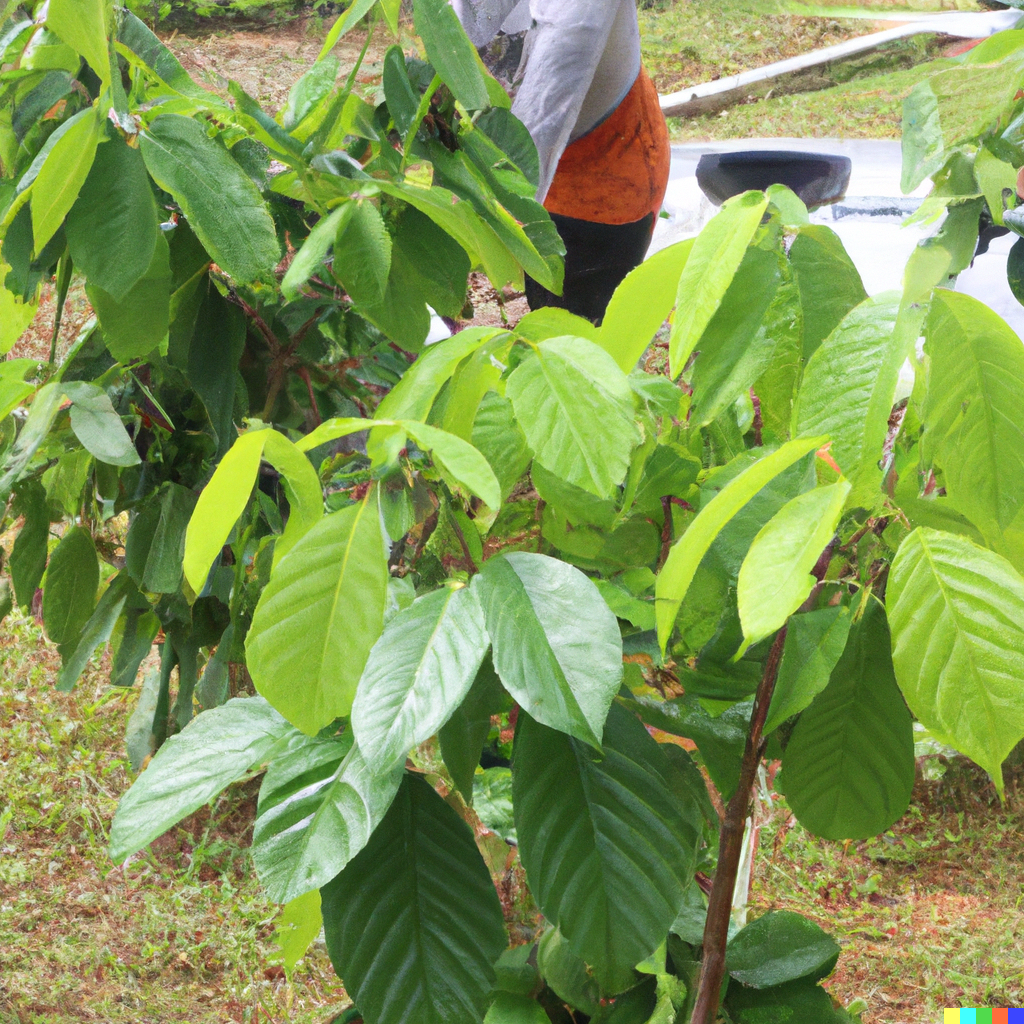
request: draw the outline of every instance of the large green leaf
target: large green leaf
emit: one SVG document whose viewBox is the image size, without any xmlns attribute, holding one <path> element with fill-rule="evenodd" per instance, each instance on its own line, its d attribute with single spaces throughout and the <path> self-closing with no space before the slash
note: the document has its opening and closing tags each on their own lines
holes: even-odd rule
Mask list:
<svg viewBox="0 0 1024 1024">
<path fill-rule="evenodd" d="M 622 679 L 622 643 L 617 621 L 594 584 L 582 572 L 563 562 L 542 555 L 518 552 L 489 559 L 471 585 L 479 597 L 493 645 L 494 665 L 505 687 L 528 713 L 539 722 L 599 747 L 607 711 Z"/>
<path fill-rule="evenodd" d="M 242 283 L 248 283 L 271 276 L 281 254 L 273 221 L 257 188 L 224 147 L 208 136 L 204 127 L 196 119 L 174 114 L 155 117 L 142 137 L 141 148 L 149 172 L 161 187 L 172 195 L 214 261 L 227 273 Z"/>
<path fill-rule="evenodd" d="M 246 641 L 247 663 L 257 690 L 298 728 L 310 735 L 351 711 L 356 688 L 371 649 L 382 632 L 388 574 L 384 540 L 373 492 L 362 502 L 325 517 L 305 535 L 277 565 L 259 600 Z"/>
<path fill-rule="evenodd" d="M 63 390 L 72 403 L 70 419 L 72 429 L 84 448 L 98 460 L 110 465 L 126 467 L 138 465 L 141 461 L 120 417 L 115 410 L 107 393 L 100 387 L 79 382 L 71 382 L 63 385 Z"/>
<path fill-rule="evenodd" d="M 681 275 L 676 296 L 676 315 L 670 340 L 670 372 L 673 379 L 681 373 L 701 336 L 719 307 L 767 210 L 768 200 L 762 192 L 748 192 L 727 202 L 719 213 L 697 237 Z"/>
<path fill-rule="evenodd" d="M 1024 580 L 1006 560 L 960 536 L 919 528 L 903 541 L 892 567 L 886 597 L 893 638 L 893 656 L 898 682 L 914 715 L 938 738 L 975 760 L 990 774 L 1002 793 L 1002 762 L 1024 735 L 1024 703 L 1021 699 L 1021 681 L 1024 677 Z"/>
<path fill-rule="evenodd" d="M 495 391 L 490 391 L 482 398 L 473 426 L 472 443 L 487 459 L 498 477 L 503 498 L 507 499 L 529 466 L 533 457 L 524 434 L 516 420 L 511 403 Z"/>
<path fill-rule="evenodd" d="M 809 612 L 790 618 L 781 662 L 768 716 L 763 730 L 766 736 L 787 719 L 803 711 L 828 684 L 831 674 L 845 649 L 852 622 L 852 614 L 849 606 L 840 605 Z"/>
<path fill-rule="evenodd" d="M 733 479 L 703 508 L 671 550 L 656 584 L 656 607 L 659 643 L 664 651 L 672 632 L 679 610 L 701 561 L 723 529 L 762 489 L 784 471 L 822 445 L 824 438 L 804 438 L 790 442 L 771 454 L 759 459 Z"/>
<path fill-rule="evenodd" d="M 904 100 L 902 123 L 902 168 L 901 188 L 904 193 L 911 193 L 923 182 L 942 167 L 945 159 L 945 145 L 940 121 L 938 99 L 928 79 L 918 83 Z"/>
<path fill-rule="evenodd" d="M 373 770 L 379 772 L 404 763 L 408 750 L 435 734 L 468 694 L 490 642 L 476 592 L 468 588 L 451 589 L 446 587 L 423 596 L 391 619 L 371 652 L 358 687 L 352 710 L 352 727 L 366 761 Z"/>
<path fill-rule="evenodd" d="M 85 275 L 90 284 L 103 290 L 116 302 L 121 302 L 150 267 L 159 232 L 157 210 L 144 161 L 140 152 L 118 138 L 99 147 L 90 172 L 68 217 L 66 229 L 69 249 L 77 270 Z"/>
<path fill-rule="evenodd" d="M 680 279 L 695 241 L 688 239 L 659 251 L 627 275 L 612 296 L 596 340 L 611 356 L 625 373 L 631 372 L 674 307 Z"/>
<path fill-rule="evenodd" d="M 484 1019 L 484 1024 L 550 1024 L 550 1019 L 543 1007 L 535 1000 L 523 995 L 500 991 L 495 996 Z"/>
<path fill-rule="evenodd" d="M 586 339 L 565 336 L 537 344 L 534 357 L 526 359 L 509 377 L 506 391 L 537 460 L 557 476 L 600 497 L 610 497 L 627 474 L 630 453 L 639 439 L 633 412 L 632 393 L 625 375 L 606 352 Z"/>
<path fill-rule="evenodd" d="M 478 110 L 489 106 L 487 88 L 477 55 L 453 8 L 444 0 L 415 0 L 414 7 L 415 27 L 423 42 L 427 58 L 458 99 L 467 109 Z"/>
<path fill-rule="evenodd" d="M 789 251 L 789 258 L 800 295 L 804 319 L 803 352 L 805 360 L 810 358 L 823 340 L 831 334 L 848 313 L 867 298 L 860 275 L 835 232 L 823 225 L 808 225 L 800 230 Z"/>
<path fill-rule="evenodd" d="M 47 27 L 85 58 L 99 79 L 105 84 L 109 84 L 111 67 L 107 42 L 107 28 L 111 19 L 111 8 L 109 0 L 49 0 L 46 17 Z"/>
<path fill-rule="evenodd" d="M 633 984 L 633 966 L 655 951 L 678 914 L 693 873 L 701 829 L 698 805 L 684 806 L 670 783 L 670 763 L 635 715 L 615 704 L 607 718 L 602 752 L 521 715 L 516 738 L 513 775 L 515 816 L 521 855 L 531 889 L 546 919 L 556 924 L 578 956 L 589 965 L 605 991 L 613 994 Z"/>
<path fill-rule="evenodd" d="M 99 566 L 95 547 L 90 533 L 84 527 L 72 527 L 67 532 L 49 559 L 43 598 L 43 621 L 48 636 L 52 642 L 61 645 L 66 643 L 77 644 L 82 629 L 94 611 L 99 580 Z"/>
<path fill-rule="evenodd" d="M 159 348 L 167 340 L 170 316 L 170 298 L 171 274 L 169 245 L 160 233 L 156 239 L 149 266 L 119 302 L 97 285 L 87 283 L 87 294 L 99 318 L 105 345 L 114 358 L 125 363 L 144 358 Z"/>
<path fill-rule="evenodd" d="M 735 982 L 730 984 L 724 1004 L 734 1024 L 850 1024 L 851 1017 L 842 1010 L 835 1009 L 828 992 L 808 978 L 765 989 L 747 987 Z"/>
<path fill-rule="evenodd" d="M 794 412 L 794 433 L 801 435 L 828 435 L 832 442 L 831 454 L 853 486 L 849 502 L 871 508 L 877 500 L 881 482 L 880 462 L 900 370 L 908 355 L 906 340 L 894 330 L 901 297 L 896 293 L 884 293 L 869 299 L 854 309 L 819 347 L 807 365 Z"/>
<path fill-rule="evenodd" d="M 1003 549 L 1002 532 L 1024 520 L 1024 353 L 1020 339 L 1000 317 L 978 300 L 960 293 L 938 290 L 934 296 L 926 329 L 926 351 L 931 361 L 924 415 L 924 441 L 926 452 L 940 464 L 949 502 L 976 525 L 993 548 Z"/>
<path fill-rule="evenodd" d="M 392 262 L 392 241 L 377 207 L 367 199 L 356 203 L 350 215 L 341 220 L 334 245 L 333 272 L 357 305 L 372 308 L 384 299 Z"/>
<path fill-rule="evenodd" d="M 120 801 L 110 832 L 110 856 L 115 863 L 120 863 L 155 839 L 180 820 L 206 803 L 229 785 L 285 749 L 296 731 L 261 697 L 233 699 L 223 706 L 201 714 L 181 732 L 168 740 Z"/>
<path fill-rule="evenodd" d="M 304 453 L 284 435 L 275 431 L 268 431 L 265 441 L 263 457 L 279 473 L 288 503 L 289 514 L 283 533 L 275 542 L 274 565 L 290 551 L 294 545 L 322 518 L 324 511 L 323 493 L 319 479 L 311 463 Z"/>
<path fill-rule="evenodd" d="M 479 498 L 490 508 L 497 510 L 501 504 L 501 488 L 493 470 L 482 454 L 468 442 L 455 435 L 428 425 L 412 421 L 403 421 L 401 425 L 416 444 L 429 453 L 439 468 L 454 481 Z"/>
<path fill-rule="evenodd" d="M 730 941 L 726 953 L 726 966 L 730 975 L 745 985 L 759 989 L 768 988 L 811 975 L 819 977 L 830 972 L 841 950 L 836 941 L 816 924 L 800 914 L 789 911 L 770 911 L 740 930 Z"/>
<path fill-rule="evenodd" d="M 744 636 L 744 649 L 777 631 L 808 597 L 816 580 L 809 574 L 833 536 L 850 489 L 849 482 L 843 480 L 833 485 L 814 489 L 791 500 L 760 530 L 742 564 L 738 578 L 737 599 Z"/>
<path fill-rule="evenodd" d="M 494 963 L 507 944 L 500 904 L 489 873 L 477 849 L 470 829 L 420 776 L 406 775 L 390 810 L 365 847 L 336 878 L 321 890 L 326 943 L 332 962 L 367 1024 L 480 1024 L 495 980 Z"/>
<path fill-rule="evenodd" d="M 405 762 L 380 774 L 369 769 L 350 733 L 341 740 L 303 738 L 290 750 L 272 762 L 262 784 L 252 844 L 253 859 L 260 881 L 271 899 L 282 904 L 328 883 L 359 853 L 384 817 L 400 785 Z"/>
<path fill-rule="evenodd" d="M 34 250 L 38 256 L 63 223 L 65 217 L 72 208 L 89 173 L 101 138 L 102 125 L 97 108 L 90 108 L 66 128 L 47 155 L 32 185 L 31 198 L 31 212 Z"/>
<path fill-rule="evenodd" d="M 491 728 L 491 717 L 501 710 L 504 695 L 491 658 L 485 657 L 467 696 L 439 731 L 441 753 L 446 766 L 464 798 L 471 802 L 473 798 L 475 772 L 480 762 L 481 754 Z"/>
<path fill-rule="evenodd" d="M 47 493 L 42 483 L 35 479 L 29 479 L 17 489 L 12 511 L 24 519 L 14 540 L 9 559 L 9 570 L 17 603 L 20 608 L 30 608 L 45 570 L 47 561 L 50 524 L 47 502 Z"/>
<path fill-rule="evenodd" d="M 790 807 L 802 825 L 815 834 L 832 840 L 869 838 L 884 831 L 903 815 L 909 805 L 915 772 L 912 721 L 895 679 L 886 617 L 878 603 L 871 601 L 860 621 L 853 626 L 844 653 L 832 673 L 828 687 L 817 696 L 798 721 L 783 755 L 783 785 Z"/>
<path fill-rule="evenodd" d="M 203 590 L 211 567 L 219 555 L 239 517 L 247 506 L 257 475 L 266 440 L 262 431 L 250 431 L 239 438 L 221 460 L 216 470 L 200 496 L 186 533 L 184 556 L 184 575 L 193 591 L 198 594 Z"/>
</svg>

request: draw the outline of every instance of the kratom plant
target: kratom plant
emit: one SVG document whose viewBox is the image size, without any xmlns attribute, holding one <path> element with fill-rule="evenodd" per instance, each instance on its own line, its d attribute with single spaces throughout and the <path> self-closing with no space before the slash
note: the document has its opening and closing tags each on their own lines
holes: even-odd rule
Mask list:
<svg viewBox="0 0 1024 1024">
<path fill-rule="evenodd" d="M 1002 792 L 1000 764 L 1024 732 L 1024 471 L 1024 350 L 996 314 L 914 272 L 945 252 L 946 235 L 915 253 L 905 292 L 869 297 L 839 240 L 783 188 L 736 197 L 697 237 L 658 253 L 623 282 L 600 328 L 558 310 L 537 310 L 507 329 L 468 329 L 425 347 L 431 309 L 457 320 L 473 267 L 501 286 L 528 273 L 559 288 L 558 236 L 531 194 L 537 156 L 442 0 L 416 5 L 426 62 L 389 50 L 376 104 L 335 83 L 334 41 L 376 5 L 360 0 L 339 22 L 278 121 L 232 86 L 232 103 L 197 86 L 133 16 L 113 10 L 107 37 L 68 0 L 52 0 L 36 21 L 5 26 L 3 164 L 4 345 L 22 333 L 43 280 L 56 275 L 59 305 L 77 272 L 98 316 L 62 363 L 0 362 L 5 520 L 21 522 L 9 565 L 16 600 L 27 607 L 42 583 L 42 620 L 64 659 L 59 685 L 70 689 L 102 644 L 111 646 L 114 685 L 132 685 L 155 640 L 161 667 L 144 675 L 127 742 L 139 774 L 112 824 L 111 856 L 120 863 L 239 779 L 263 772 L 251 854 L 268 896 L 285 905 L 280 933 L 289 971 L 321 929 L 345 988 L 368 1024 L 758 1022 L 851 1020 L 818 983 L 834 968 L 840 947 L 812 921 L 780 911 L 744 924 L 732 911 L 752 790 L 763 760 L 782 760 L 776 786 L 807 830 L 836 842 L 884 833 L 908 808 L 914 777 L 913 719 L 987 769 Z M 31 99 L 56 68 L 72 85 L 55 100 Z M 914 390 L 896 402 L 908 359 Z"/>
</svg>

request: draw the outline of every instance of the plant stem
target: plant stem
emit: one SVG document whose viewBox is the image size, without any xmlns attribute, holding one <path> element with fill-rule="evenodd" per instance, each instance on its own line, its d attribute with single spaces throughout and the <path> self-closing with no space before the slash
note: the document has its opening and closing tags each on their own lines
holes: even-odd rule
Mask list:
<svg viewBox="0 0 1024 1024">
<path fill-rule="evenodd" d="M 714 1024 L 719 1006 L 722 983 L 725 973 L 725 955 L 733 897 L 742 850 L 745 822 L 748 815 L 752 789 L 764 746 L 763 732 L 781 661 L 787 628 L 783 626 L 773 643 L 756 696 L 737 788 L 728 805 L 725 818 L 721 826 L 718 862 L 710 898 L 703 943 L 703 957 L 697 997 L 691 1024 Z"/>
</svg>

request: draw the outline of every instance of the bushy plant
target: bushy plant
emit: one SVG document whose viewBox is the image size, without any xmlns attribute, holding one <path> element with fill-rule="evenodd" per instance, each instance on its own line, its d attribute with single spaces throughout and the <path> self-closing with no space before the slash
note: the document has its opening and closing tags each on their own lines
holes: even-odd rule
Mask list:
<svg viewBox="0 0 1024 1024">
<path fill-rule="evenodd" d="M 558 310 L 536 310 L 511 329 L 471 329 L 424 347 L 432 310 L 459 317 L 472 267 L 500 286 L 529 273 L 557 291 L 561 270 L 558 235 L 532 196 L 537 154 L 442 0 L 415 5 L 426 62 L 390 49 L 376 106 L 341 84 L 330 50 L 342 31 L 375 10 L 394 28 L 398 4 L 359 0 L 340 21 L 278 121 L 233 86 L 230 101 L 199 88 L 137 19 L 118 10 L 84 21 L 72 0 L 50 0 L 45 20 L 6 25 L 1 125 L 4 345 L 20 335 L 43 279 L 55 273 L 61 298 L 78 271 L 98 316 L 62 364 L 0 363 L 3 432 L 0 492 L 21 526 L 9 564 L 15 599 L 28 605 L 42 582 L 44 624 L 65 661 L 59 685 L 70 688 L 101 644 L 111 644 L 114 685 L 130 685 L 156 640 L 161 667 L 145 675 L 127 743 L 142 772 L 122 801 L 111 834 L 111 856 L 121 862 L 235 781 L 264 768 L 252 852 L 259 879 L 285 910 L 289 966 L 319 931 L 360 1014 L 368 1022 L 693 1022 L 734 1021 L 851 1019 L 820 987 L 840 949 L 820 928 L 795 914 L 770 913 L 737 930 L 731 911 L 752 787 L 763 757 L 782 760 L 777 785 L 804 827 L 830 840 L 875 836 L 906 812 L 914 779 L 913 719 L 988 769 L 1001 792 L 1000 764 L 1024 733 L 1023 356 L 1019 338 L 978 301 L 943 288 L 952 258 L 948 233 L 914 253 L 905 292 L 869 297 L 839 240 L 783 188 L 736 197 L 697 237 L 656 255 L 622 283 L 600 328 Z M 105 524 L 128 512 L 125 550 L 108 547 Z M 912 394 L 896 402 L 906 361 L 914 369 Z M 245 666 L 257 695 L 232 696 Z"/>
</svg>

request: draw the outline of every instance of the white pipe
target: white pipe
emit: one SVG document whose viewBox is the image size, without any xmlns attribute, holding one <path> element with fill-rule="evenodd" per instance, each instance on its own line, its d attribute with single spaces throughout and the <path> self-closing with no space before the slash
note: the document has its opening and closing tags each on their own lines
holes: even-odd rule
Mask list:
<svg viewBox="0 0 1024 1024">
<path fill-rule="evenodd" d="M 931 33 L 970 39 L 983 38 L 1015 26 L 1021 18 L 1021 11 L 1011 10 L 981 14 L 952 13 L 919 20 L 821 49 L 736 75 L 695 86 L 661 97 L 661 109 L 666 116 L 686 116 L 714 111 L 746 97 L 752 88 L 786 75 L 796 73 L 873 50 L 892 41 L 918 34 Z"/>
</svg>

